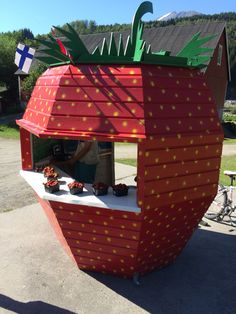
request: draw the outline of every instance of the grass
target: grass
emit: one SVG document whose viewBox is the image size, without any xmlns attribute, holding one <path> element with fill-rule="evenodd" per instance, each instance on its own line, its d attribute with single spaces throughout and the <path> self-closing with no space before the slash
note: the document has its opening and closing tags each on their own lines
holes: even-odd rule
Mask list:
<svg viewBox="0 0 236 314">
<path fill-rule="evenodd" d="M 230 144 L 228 145 L 232 144 L 236 144 L 236 137 L 235 139 L 229 138 L 225 138 L 224 141 L 224 146 L 226 143 L 226 145 Z"/>
<path fill-rule="evenodd" d="M 137 165 L 137 159 L 130 159 L 120 158 L 115 160 L 116 162 L 132 166 L 136 167 Z"/>
<path fill-rule="evenodd" d="M 19 139 L 19 128 L 16 124 L 15 122 L 12 122 L 6 125 L 3 124 L 2 126 L 0 123 L 0 137 L 4 138 L 13 139 Z"/>
<path fill-rule="evenodd" d="M 233 156 L 222 156 L 221 162 L 220 177 L 219 181 L 223 184 L 225 185 L 229 185 L 230 181 L 228 177 L 224 175 L 224 171 L 227 170 L 229 170 L 236 171 L 236 155 L 231 155 Z M 116 162 L 132 166 L 137 166 L 137 160 L 135 159 L 116 159 Z"/>
<path fill-rule="evenodd" d="M 115 145 L 118 146 L 123 146 L 126 145 L 124 146 L 128 145 L 126 146 L 133 145 L 138 145 L 135 143 L 121 142 L 115 142 Z"/>
<path fill-rule="evenodd" d="M 224 175 L 224 171 L 227 170 L 229 170 L 236 171 L 236 155 L 232 155 L 230 156 L 222 156 L 221 162 L 220 177 L 219 181 L 223 184 L 225 185 L 229 185 L 230 183 L 230 179 L 226 176 Z"/>
</svg>

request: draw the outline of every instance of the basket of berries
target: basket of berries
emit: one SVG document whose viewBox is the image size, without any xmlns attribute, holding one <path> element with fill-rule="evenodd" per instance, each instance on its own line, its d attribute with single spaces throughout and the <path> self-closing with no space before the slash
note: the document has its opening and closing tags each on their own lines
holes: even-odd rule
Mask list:
<svg viewBox="0 0 236 314">
<path fill-rule="evenodd" d="M 96 182 L 98 183 L 95 183 L 92 185 L 93 189 L 93 193 L 97 196 L 106 195 L 108 192 L 108 187 L 109 187 L 106 183 L 100 182 Z"/>
<path fill-rule="evenodd" d="M 116 196 L 124 196 L 128 195 L 128 191 L 129 187 L 125 184 L 119 183 L 121 184 L 117 184 L 112 186 L 113 190 L 113 194 Z"/>
<path fill-rule="evenodd" d="M 49 193 L 54 193 L 59 191 L 59 184 L 58 180 L 52 179 L 50 180 L 49 180 L 45 183 L 43 183 L 45 188 L 45 191 Z"/>
<path fill-rule="evenodd" d="M 58 178 L 58 173 L 54 171 L 56 170 L 52 167 L 47 166 L 47 168 L 46 166 L 43 170 L 44 177 L 46 177 L 48 181 L 49 181 L 53 179 L 57 180 Z"/>
<path fill-rule="evenodd" d="M 47 166 L 43 168 L 43 171 L 44 177 L 47 177 L 49 173 L 53 173 L 54 172 L 54 168 L 49 166 Z"/>
<path fill-rule="evenodd" d="M 71 194 L 76 195 L 74 194 L 79 194 L 83 193 L 83 191 L 84 183 L 83 183 L 76 181 L 74 181 L 70 183 L 69 182 L 68 186 Z"/>
</svg>

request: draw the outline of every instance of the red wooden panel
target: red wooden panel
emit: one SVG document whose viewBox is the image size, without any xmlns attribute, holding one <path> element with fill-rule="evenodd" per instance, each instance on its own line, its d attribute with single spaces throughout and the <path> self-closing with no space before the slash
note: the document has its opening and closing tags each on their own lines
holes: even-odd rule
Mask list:
<svg viewBox="0 0 236 314">
<path fill-rule="evenodd" d="M 108 226 L 124 229 L 133 230 L 138 231 L 139 230 L 141 226 L 141 222 L 133 221 L 135 220 L 122 219 L 112 218 L 114 219 L 110 219 L 108 218 L 110 217 L 93 214 L 89 215 L 85 214 L 81 214 L 75 211 L 69 211 L 71 212 L 60 210 L 55 210 L 56 215 L 58 219 L 63 220 L 69 219 L 74 222 L 88 223 L 96 225 L 105 226 L 110 225 Z"/>
<path fill-rule="evenodd" d="M 149 182 L 146 182 L 144 188 L 145 196 L 160 193 L 165 193 L 171 191 L 175 191 L 187 189 L 191 187 L 193 188 L 207 184 L 211 184 L 216 183 L 218 182 L 219 174 L 219 170 L 215 170 L 213 171 L 195 174 L 180 176 L 173 178 L 161 179 Z"/>
<path fill-rule="evenodd" d="M 149 139 L 145 141 L 141 150 L 141 151 L 159 149 L 168 149 L 171 147 L 175 148 L 180 147 L 188 147 L 202 145 L 221 144 L 223 140 L 223 135 L 222 130 L 220 127 L 215 133 L 209 134 L 193 133 L 192 135 L 190 132 L 186 133 L 180 133 L 162 136 L 155 138 L 153 136 L 149 137 Z"/>
<path fill-rule="evenodd" d="M 148 166 L 149 165 L 162 164 L 167 165 L 168 163 L 180 161 L 183 162 L 187 161 L 196 160 L 196 162 L 201 159 L 214 158 L 218 156 L 221 156 L 222 146 L 221 144 L 217 144 L 213 145 L 197 146 L 178 148 L 170 148 L 163 150 L 152 150 L 143 152 L 142 157 L 143 155 L 143 163 Z M 167 167 L 165 167 L 167 172 L 168 171 Z"/>
<path fill-rule="evenodd" d="M 210 185 L 206 184 L 206 185 L 198 187 L 196 187 L 188 189 L 184 189 L 177 191 L 172 191 L 168 193 L 164 193 L 151 196 L 148 196 L 144 198 L 144 208 L 157 208 L 161 206 L 176 204 L 186 201 L 202 198 L 201 199 L 205 200 L 203 199 L 209 197 L 215 198 L 213 197 L 216 195 L 217 189 L 217 184 L 214 184 Z"/>
<path fill-rule="evenodd" d="M 31 170 L 33 167 L 32 155 L 31 146 L 31 137 L 30 133 L 26 130 L 22 128 L 20 128 L 20 135 L 21 149 L 21 153 L 22 169 L 25 170 Z"/>
<path fill-rule="evenodd" d="M 113 210 L 105 208 L 100 208 L 89 206 L 70 204 L 58 202 L 50 202 L 51 205 L 54 210 L 56 209 L 61 210 L 68 210 L 68 216 L 70 211 L 77 212 L 82 214 L 91 215 L 105 216 L 106 217 L 110 220 L 112 220 L 116 218 L 121 219 L 126 219 L 134 221 L 141 221 L 142 215 L 141 213 L 137 213 L 124 211 L 120 210 Z"/>
<path fill-rule="evenodd" d="M 168 171 L 165 171 L 165 169 L 163 169 L 163 165 L 155 166 L 156 165 L 151 166 L 147 166 L 145 172 L 145 181 L 149 181 L 158 180 L 166 178 L 180 177 L 184 175 L 193 174 L 197 174 L 202 173 L 208 171 L 217 170 L 219 173 L 219 169 L 221 160 L 220 158 L 209 158 L 207 159 L 199 160 L 198 159 L 196 163 L 195 160 L 189 161 L 187 161 L 183 163 L 179 161 L 179 162 L 168 163 Z"/>
<path fill-rule="evenodd" d="M 108 242 L 111 245 L 118 246 L 133 250 L 136 250 L 138 246 L 138 242 L 137 240 L 133 240 L 122 237 L 113 237 L 105 235 L 91 233 L 84 231 L 86 232 L 77 231 L 69 229 L 63 228 L 63 233 L 66 239 L 77 239 L 78 241 L 82 240 L 87 242 L 88 246 L 94 242 L 98 243 L 99 244 L 106 244 L 107 246 Z"/>
<path fill-rule="evenodd" d="M 106 117 L 115 117 L 126 118 L 128 119 L 133 118 L 138 119 L 136 118 L 144 119 L 144 108 L 142 103 L 113 102 L 107 101 L 109 102 L 96 102 L 92 101 L 90 102 L 84 101 L 78 102 L 80 101 L 65 102 L 67 101 L 56 101 L 52 109 L 51 113 L 53 116 L 60 115 L 64 115 L 66 118 L 75 116 L 84 117 L 89 117 L 87 116 L 95 117 L 99 116 Z"/>
</svg>

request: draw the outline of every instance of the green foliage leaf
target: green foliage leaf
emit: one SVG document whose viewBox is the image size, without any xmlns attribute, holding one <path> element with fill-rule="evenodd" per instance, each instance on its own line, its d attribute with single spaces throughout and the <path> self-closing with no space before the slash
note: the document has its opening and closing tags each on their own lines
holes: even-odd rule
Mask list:
<svg viewBox="0 0 236 314">
<path fill-rule="evenodd" d="M 70 24 L 67 24 L 68 30 L 68 31 L 58 27 L 53 26 L 56 29 L 65 37 L 61 39 L 61 40 L 64 45 L 67 49 L 71 56 L 73 61 L 76 62 L 78 61 L 79 63 L 79 58 L 82 56 L 87 56 L 90 54 L 89 53 L 86 47 L 80 38 L 78 34 Z"/>
</svg>

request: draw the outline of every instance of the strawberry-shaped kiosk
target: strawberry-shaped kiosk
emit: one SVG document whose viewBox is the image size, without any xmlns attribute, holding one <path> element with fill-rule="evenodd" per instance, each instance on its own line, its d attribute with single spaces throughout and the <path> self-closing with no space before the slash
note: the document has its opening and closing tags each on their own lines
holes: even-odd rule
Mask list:
<svg viewBox="0 0 236 314">
<path fill-rule="evenodd" d="M 117 42 L 112 33 L 109 43 L 104 39 L 102 45 L 90 53 L 74 29 L 68 25 L 68 30 L 56 28 L 63 37 L 59 40 L 52 37 L 42 42 L 43 48 L 37 58 L 48 64 L 49 68 L 38 79 L 22 119 L 17 121 L 20 128 L 22 156 L 22 169 L 21 174 L 33 188 L 62 244 L 81 269 L 96 271 L 129 277 L 166 266 L 174 261 L 183 249 L 212 201 L 217 191 L 223 136 L 213 95 L 200 70 L 208 58 L 201 45 L 212 38 L 200 38 L 200 34 L 196 34 L 177 56 L 172 56 L 166 51 L 152 52 L 142 38 L 143 26 L 141 18 L 144 13 L 152 12 L 152 3 L 143 2 L 134 16 L 131 33 L 124 45 L 122 35 Z M 90 184 L 85 183 L 84 192 L 78 195 L 69 195 L 69 190 L 61 187 L 56 193 L 49 193 L 44 190 L 42 173 L 35 171 L 39 151 L 53 142 L 57 143 L 62 140 L 76 140 L 106 142 L 130 142 L 137 143 L 138 150 L 137 165 L 137 187 L 130 189 L 127 196 L 117 197 L 110 192 L 106 195 L 94 195 Z M 61 173 L 64 181 L 72 182 L 72 178 Z M 65 47 L 67 53 L 61 52 L 61 44 Z"/>
</svg>

